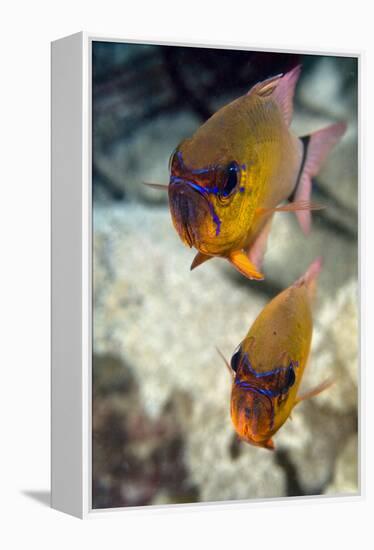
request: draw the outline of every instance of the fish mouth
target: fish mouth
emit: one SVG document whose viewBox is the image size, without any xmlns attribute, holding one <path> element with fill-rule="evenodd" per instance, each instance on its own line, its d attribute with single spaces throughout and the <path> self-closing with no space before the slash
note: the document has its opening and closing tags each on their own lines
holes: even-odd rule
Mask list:
<svg viewBox="0 0 374 550">
<path fill-rule="evenodd" d="M 169 189 L 169 199 L 170 207 L 174 224 L 182 240 L 190 247 L 199 245 L 200 240 L 200 227 L 207 215 L 209 215 L 211 208 L 208 197 L 204 193 L 204 189 L 194 182 L 180 178 L 174 178 L 170 180 Z"/>
<path fill-rule="evenodd" d="M 249 441 L 254 444 L 259 444 L 262 440 L 267 439 L 274 429 L 274 407 L 273 402 L 270 396 L 260 388 L 246 381 L 240 379 L 236 377 L 232 396 L 238 410 L 241 424 L 246 427 L 246 436 Z"/>
</svg>

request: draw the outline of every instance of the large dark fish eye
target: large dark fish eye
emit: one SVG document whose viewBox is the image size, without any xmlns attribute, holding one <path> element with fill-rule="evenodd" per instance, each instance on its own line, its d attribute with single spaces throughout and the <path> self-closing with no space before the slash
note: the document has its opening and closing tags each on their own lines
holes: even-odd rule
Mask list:
<svg viewBox="0 0 374 550">
<path fill-rule="evenodd" d="M 231 359 L 231 360 L 230 364 L 233 371 L 236 372 L 239 366 L 241 355 L 241 347 L 239 346 L 234 353 Z"/>
<path fill-rule="evenodd" d="M 221 192 L 222 196 L 228 196 L 236 186 L 238 182 L 239 176 L 239 165 L 234 161 L 230 162 L 226 168 L 226 172 L 224 186 Z"/>
<path fill-rule="evenodd" d="M 294 369 L 292 363 L 291 363 L 288 368 L 286 381 L 287 387 L 290 387 L 294 385 L 295 381 L 295 374 Z"/>
</svg>

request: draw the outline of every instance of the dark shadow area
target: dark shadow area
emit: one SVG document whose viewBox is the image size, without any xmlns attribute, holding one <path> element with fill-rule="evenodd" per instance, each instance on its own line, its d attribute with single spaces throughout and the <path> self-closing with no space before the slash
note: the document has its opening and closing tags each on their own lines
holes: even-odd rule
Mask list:
<svg viewBox="0 0 374 550">
<path fill-rule="evenodd" d="M 300 62 L 300 55 L 293 54 L 202 48 L 153 46 L 134 44 L 122 44 L 98 41 L 93 43 L 93 191 L 95 199 L 98 191 L 104 192 L 112 201 L 127 201 L 128 197 L 116 182 L 112 172 L 105 172 L 98 161 L 98 157 L 107 156 L 120 142 L 128 143 L 149 124 L 164 116 L 172 116 L 184 111 L 196 117 L 197 121 L 203 122 L 210 117 L 228 96 L 233 98 L 245 94 L 253 84 L 270 76 L 287 71 Z M 304 63 L 313 63 L 314 57 L 310 56 Z"/>
<path fill-rule="evenodd" d="M 51 495 L 50 491 L 40 490 L 24 490 L 26 491 L 22 491 L 22 494 L 38 502 L 43 505 L 50 507 L 51 505 Z"/>
<path fill-rule="evenodd" d="M 229 449 L 230 456 L 232 460 L 237 460 L 241 454 L 242 448 L 242 443 L 236 434 L 234 435 L 233 435 L 231 443 Z"/>
<path fill-rule="evenodd" d="M 190 479 L 186 461 L 184 445 L 183 418 L 191 412 L 189 395 L 178 392 L 167 403 L 159 416 L 155 418 L 150 417 L 141 401 L 138 386 L 130 366 L 114 355 L 93 355 L 93 426 L 92 439 L 93 477 L 92 482 L 93 508 L 98 509 L 114 507 L 143 506 L 160 502 L 164 504 L 177 503 L 196 502 L 200 500 L 198 489 Z"/>
<path fill-rule="evenodd" d="M 277 450 L 275 453 L 275 459 L 277 464 L 283 469 L 286 479 L 286 496 L 303 496 L 306 494 L 303 490 L 299 482 L 296 468 L 290 459 L 288 453 L 284 450 Z"/>
</svg>

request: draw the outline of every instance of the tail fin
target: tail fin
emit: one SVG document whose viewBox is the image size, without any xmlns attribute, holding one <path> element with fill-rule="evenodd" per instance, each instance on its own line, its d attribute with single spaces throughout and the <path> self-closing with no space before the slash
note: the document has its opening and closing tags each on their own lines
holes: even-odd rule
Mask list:
<svg viewBox="0 0 374 550">
<path fill-rule="evenodd" d="M 296 190 L 294 198 L 295 202 L 304 201 L 310 201 L 311 190 L 312 186 L 312 178 L 316 176 L 320 170 L 329 152 L 332 148 L 339 140 L 345 132 L 346 128 L 346 123 L 337 123 L 311 134 L 307 143 L 307 149 L 305 153 L 305 160 Z M 305 234 L 309 234 L 311 223 L 311 212 L 306 210 L 304 211 L 297 211 L 296 215 L 302 229 Z"/>
<path fill-rule="evenodd" d="M 306 271 L 294 284 L 294 286 L 300 286 L 305 285 L 307 289 L 310 300 L 313 301 L 315 296 L 317 280 L 319 274 L 322 268 L 323 261 L 321 257 L 317 257 L 310 265 Z"/>
</svg>

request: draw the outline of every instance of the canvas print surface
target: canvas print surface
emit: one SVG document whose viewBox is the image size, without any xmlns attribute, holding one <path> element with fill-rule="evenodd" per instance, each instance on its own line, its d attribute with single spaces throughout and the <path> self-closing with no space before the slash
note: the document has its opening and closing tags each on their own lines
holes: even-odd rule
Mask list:
<svg viewBox="0 0 374 550">
<path fill-rule="evenodd" d="M 358 272 L 357 58 L 93 41 L 92 52 L 93 317 L 92 452 L 92 505 L 95 509 L 183 503 L 229 501 L 312 495 L 342 495 L 358 493 Z"/>
</svg>

